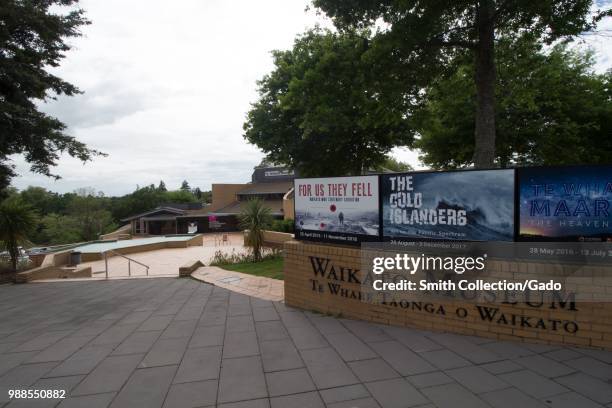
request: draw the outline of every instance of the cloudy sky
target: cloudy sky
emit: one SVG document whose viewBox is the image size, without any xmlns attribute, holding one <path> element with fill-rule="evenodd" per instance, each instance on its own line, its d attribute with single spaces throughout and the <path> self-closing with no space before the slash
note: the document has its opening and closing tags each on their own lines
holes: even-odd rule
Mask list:
<svg viewBox="0 0 612 408">
<path fill-rule="evenodd" d="M 84 91 L 83 95 L 49 102 L 41 108 L 66 123 L 70 133 L 93 148 L 106 152 L 108 157 L 98 158 L 84 165 L 75 159 L 64 156 L 54 171 L 64 177 L 58 181 L 31 173 L 22 158 L 14 157 L 19 176 L 12 183 L 20 189 L 34 184 L 59 192 L 67 192 L 88 185 L 109 195 L 120 195 L 133 191 L 136 187 L 164 181 L 169 188 L 177 188 L 184 178 L 192 185 L 208 190 L 212 182 L 248 182 L 253 167 L 264 157 L 255 146 L 248 145 L 242 137 L 242 125 L 251 102 L 257 100 L 256 81 L 273 68 L 270 50 L 290 48 L 296 35 L 317 23 L 329 27 L 329 21 L 312 11 L 304 11 L 310 2 L 306 0 L 182 0 L 178 2 L 155 0 L 80 0 L 92 24 L 83 29 L 84 37 L 69 41 L 75 46 L 55 72 Z M 603 36 L 587 40 L 599 51 L 598 70 L 605 70 L 612 65 L 611 40 Z M 395 156 L 418 166 L 417 153 L 399 149 L 395 151 Z"/>
</svg>

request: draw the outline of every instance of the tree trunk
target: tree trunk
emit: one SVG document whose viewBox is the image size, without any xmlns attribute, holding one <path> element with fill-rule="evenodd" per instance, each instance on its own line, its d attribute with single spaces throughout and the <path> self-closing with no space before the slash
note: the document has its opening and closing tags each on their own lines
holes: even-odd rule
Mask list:
<svg viewBox="0 0 612 408">
<path fill-rule="evenodd" d="M 17 266 L 18 262 L 19 250 L 17 246 L 17 250 L 9 249 L 9 253 L 11 265 L 13 273 L 17 273 Z"/>
<path fill-rule="evenodd" d="M 477 100 L 475 134 L 475 147 L 473 159 L 476 168 L 493 167 L 495 155 L 495 91 L 496 75 L 494 41 L 494 21 L 495 5 L 494 0 L 479 0 L 477 19 L 478 43 L 476 54 L 476 64 L 475 79 L 477 94 Z"/>
</svg>

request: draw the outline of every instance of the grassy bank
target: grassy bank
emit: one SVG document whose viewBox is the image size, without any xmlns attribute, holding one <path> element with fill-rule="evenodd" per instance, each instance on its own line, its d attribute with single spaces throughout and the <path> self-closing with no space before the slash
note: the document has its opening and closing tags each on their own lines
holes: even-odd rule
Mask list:
<svg viewBox="0 0 612 408">
<path fill-rule="evenodd" d="M 247 262 L 222 265 L 216 265 L 223 269 L 259 276 L 282 280 L 284 279 L 283 272 L 283 257 L 276 257 L 259 262 Z"/>
</svg>

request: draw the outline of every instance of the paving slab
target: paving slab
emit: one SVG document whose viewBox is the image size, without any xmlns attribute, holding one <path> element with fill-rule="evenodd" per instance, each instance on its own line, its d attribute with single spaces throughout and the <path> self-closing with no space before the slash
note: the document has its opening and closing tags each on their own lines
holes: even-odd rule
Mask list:
<svg viewBox="0 0 612 408">
<path fill-rule="evenodd" d="M 426 408 L 531 407 L 612 407 L 612 353 L 599 350 L 516 343 L 381 325 L 300 311 L 282 303 L 248 296 L 188 279 L 153 279 L 42 283 L 18 286 L 0 285 L 0 399 L 9 388 L 49 387 L 66 389 L 69 395 L 65 400 L 11 401 L 8 407 L 104 407 L 113 406 L 258 408 L 304 406 L 335 408 L 410 407 Z"/>
<path fill-rule="evenodd" d="M 230 332 L 225 335 L 223 346 L 223 357 L 228 358 L 245 357 L 260 354 L 260 350 L 257 335 L 253 330 L 249 332 L 238 332 L 240 333 Z"/>
<path fill-rule="evenodd" d="M 351 361 L 371 359 L 377 357 L 377 354 L 369 347 L 364 343 L 355 335 L 349 332 L 326 334 L 324 336 L 327 340 L 336 350 L 345 361 Z"/>
<path fill-rule="evenodd" d="M 28 363 L 48 362 L 57 361 L 63 361 L 84 346 L 89 343 L 94 336 L 92 335 L 88 335 L 84 336 L 68 336 L 53 344 L 41 351 L 30 359 L 29 358 Z"/>
<path fill-rule="evenodd" d="M 454 382 L 453 378 L 441 371 L 437 371 L 435 372 L 425 373 L 406 377 L 407 380 L 418 388 L 422 388 L 440 385 L 452 383 Z"/>
<path fill-rule="evenodd" d="M 135 332 L 129 335 L 112 353 L 112 355 L 119 355 L 143 353 L 148 352 L 160 335 L 162 331 L 148 331 L 144 332 Z"/>
<path fill-rule="evenodd" d="M 479 396 L 494 408 L 546 408 L 547 406 L 544 402 L 536 399 L 515 388 L 507 388 L 505 389 L 483 394 Z"/>
<path fill-rule="evenodd" d="M 276 340 L 272 341 L 260 341 L 259 344 L 261 352 L 263 364 L 265 372 L 269 372 L 299 368 L 304 366 L 304 363 L 293 343 L 289 340 Z"/>
<path fill-rule="evenodd" d="M 359 381 L 348 366 L 332 348 L 325 348 L 321 349 L 302 350 L 301 354 L 308 369 L 318 389 L 330 388 L 359 383 Z"/>
<path fill-rule="evenodd" d="M 412 375 L 427 372 L 436 371 L 436 368 L 421 356 L 421 354 L 417 354 L 400 343 L 396 341 L 387 341 L 383 342 L 377 342 L 370 345 L 384 360 L 403 376 Z"/>
<path fill-rule="evenodd" d="M 605 381 L 609 381 L 612 380 L 612 365 L 599 360 L 592 357 L 581 357 L 583 358 L 574 359 L 566 361 L 563 363 L 575 370 L 578 370 L 582 372 L 601 379 Z"/>
<path fill-rule="evenodd" d="M 460 384 L 474 393 L 478 394 L 503 389 L 509 387 L 509 384 L 505 382 L 498 377 L 492 374 L 480 367 L 474 366 L 470 366 L 446 371 L 447 374 Z"/>
<path fill-rule="evenodd" d="M 447 349 L 441 350 L 436 350 L 420 353 L 419 355 L 437 368 L 443 370 L 447 370 L 462 367 L 471 366 L 472 363 L 458 354 L 452 351 Z"/>
<path fill-rule="evenodd" d="M 116 397 L 111 405 L 112 408 L 121 408 L 146 407 L 153 408 L 162 406 L 173 377 L 178 366 L 165 366 L 161 367 L 145 368 L 136 370 Z"/>
<path fill-rule="evenodd" d="M 113 351 L 113 347 L 109 345 L 98 346 L 94 345 L 94 346 L 85 347 L 78 351 L 54 368 L 51 372 L 46 375 L 49 377 L 57 377 L 84 374 L 88 374 L 103 360 Z"/>
<path fill-rule="evenodd" d="M 220 408 L 270 408 L 270 404 L 269 399 L 259 399 L 243 401 L 231 403 L 223 403 L 217 406 Z"/>
<path fill-rule="evenodd" d="M 193 382 L 176 384 L 172 385 L 169 390 L 164 403 L 164 407 L 171 408 L 194 408 L 198 407 L 211 406 L 216 403 L 217 389 L 218 385 L 217 380 L 210 380 L 208 381 Z"/>
<path fill-rule="evenodd" d="M 288 396 L 274 397 L 270 399 L 270 403 L 272 408 L 325 408 L 325 405 L 321 399 L 320 395 L 316 392 L 310 392 L 308 393 L 303 393 L 290 395 Z"/>
<path fill-rule="evenodd" d="M 583 373 L 575 373 L 567 376 L 556 378 L 555 381 L 572 390 L 581 394 L 585 395 L 597 402 L 603 404 L 612 403 L 612 383 L 603 381 L 595 377 L 592 377 Z"/>
<path fill-rule="evenodd" d="M 403 378 L 378 381 L 364 384 L 366 387 L 379 404 L 384 408 L 404 408 L 421 405 L 430 401 L 414 387 Z"/>
<path fill-rule="evenodd" d="M 253 315 L 255 322 L 271 321 L 276 320 L 280 320 L 280 316 L 278 314 L 276 310 L 273 306 L 268 307 L 252 308 Z"/>
<path fill-rule="evenodd" d="M 385 333 L 389 335 L 392 339 L 396 340 L 413 351 L 418 353 L 435 350 L 439 350 L 443 348 L 440 344 L 434 341 L 422 332 L 401 327 L 396 327 L 388 326 L 383 329 Z"/>
<path fill-rule="evenodd" d="M 371 394 L 363 384 L 356 384 L 354 385 L 344 386 L 320 390 L 320 394 L 327 405 L 328 405 L 340 402 L 357 400 L 371 397 Z"/>
<path fill-rule="evenodd" d="M 110 356 L 104 359 L 76 388 L 72 394 L 77 395 L 103 393 L 119 391 L 143 358 L 145 354 L 134 354 L 122 356 Z"/>
<path fill-rule="evenodd" d="M 364 398 L 362 399 L 354 400 L 339 402 L 327 405 L 328 408 L 380 408 L 380 406 L 375 399 L 371 398 Z"/>
<path fill-rule="evenodd" d="M 400 376 L 390 365 L 380 358 L 375 358 L 373 359 L 349 362 L 348 364 L 351 369 L 362 382 L 366 382 L 396 378 Z"/>
<path fill-rule="evenodd" d="M 519 371 L 524 369 L 524 367 L 510 360 L 504 360 L 496 362 L 490 363 L 480 365 L 480 367 L 485 369 L 493 374 L 500 374 L 515 371 Z"/>
<path fill-rule="evenodd" d="M 601 408 L 601 405 L 583 395 L 573 392 L 561 394 L 555 396 L 547 397 L 545 401 L 548 405 L 557 408 Z"/>
<path fill-rule="evenodd" d="M 174 383 L 188 382 L 192 382 L 219 378 L 219 374 L 221 363 L 222 347 L 218 346 L 213 347 L 195 348 L 189 349 L 185 352 L 184 356 L 174 379 Z"/>
<path fill-rule="evenodd" d="M 311 378 L 309 372 L 304 368 L 291 370 L 279 371 L 265 374 L 269 392 L 271 397 L 307 392 L 317 390 Z"/>
<path fill-rule="evenodd" d="M 486 408 L 490 406 L 487 403 L 475 395 L 465 388 L 456 383 L 452 383 L 421 389 L 422 393 L 439 408 Z"/>
<path fill-rule="evenodd" d="M 259 355 L 252 357 L 248 357 L 223 360 L 221 369 L 218 398 L 218 403 L 239 401 L 264 398 L 268 396 L 262 364 Z"/>
<path fill-rule="evenodd" d="M 141 362 L 139 367 L 142 368 L 170 365 L 178 365 L 182 359 L 188 344 L 189 338 L 165 338 L 167 339 L 159 338 Z"/>
<path fill-rule="evenodd" d="M 549 379 L 537 373 L 525 370 L 498 375 L 502 380 L 530 395 L 537 398 L 542 398 L 567 392 L 569 391 L 569 389 L 552 380 Z"/>
<path fill-rule="evenodd" d="M 79 396 L 71 396 L 61 402 L 58 406 L 60 408 L 81 408 L 85 407 L 90 408 L 107 408 L 115 397 L 116 393 L 104 393 L 102 394 L 98 394 Z"/>
<path fill-rule="evenodd" d="M 203 347 L 223 345 L 225 332 L 225 325 L 216 325 L 214 326 L 198 326 L 192 336 L 189 343 L 189 348 L 198 347 Z"/>
<path fill-rule="evenodd" d="M 517 363 L 541 375 L 551 378 L 570 374 L 576 371 L 576 369 L 562 363 L 560 363 L 550 358 L 545 357 L 541 355 L 535 355 L 531 356 L 519 358 L 515 360 Z M 577 360 L 569 360 L 573 362 Z"/>
<path fill-rule="evenodd" d="M 279 320 L 272 320 L 268 321 L 256 321 L 255 325 L 258 338 L 262 341 L 274 340 L 278 340 L 289 339 L 289 335 L 286 328 L 284 326 Z"/>
<path fill-rule="evenodd" d="M 295 327 L 287 327 L 285 323 L 285 326 L 291 338 L 298 349 L 300 350 L 329 347 L 329 344 L 319 331 L 309 324 Z"/>
</svg>

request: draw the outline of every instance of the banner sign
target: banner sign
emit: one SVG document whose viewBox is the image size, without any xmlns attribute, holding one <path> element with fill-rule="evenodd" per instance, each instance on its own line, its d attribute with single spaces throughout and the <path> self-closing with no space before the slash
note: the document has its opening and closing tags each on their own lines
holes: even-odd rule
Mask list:
<svg viewBox="0 0 612 408">
<path fill-rule="evenodd" d="M 383 215 L 383 239 L 389 241 L 434 239 L 443 240 L 490 241 L 512 241 L 514 237 L 514 169 L 496 170 L 439 172 L 421 172 L 381 175 L 381 188 Z"/>
<path fill-rule="evenodd" d="M 577 166 L 575 167 L 544 167 L 524 168 L 518 169 L 520 213 L 519 241 L 612 241 L 612 166 Z"/>
<path fill-rule="evenodd" d="M 346 177 L 299 179 L 294 180 L 295 194 L 295 236 L 299 239 L 303 239 L 341 243 L 358 243 L 366 241 L 377 241 L 379 237 L 379 195 L 378 176 L 359 176 L 357 177 Z"/>
</svg>

